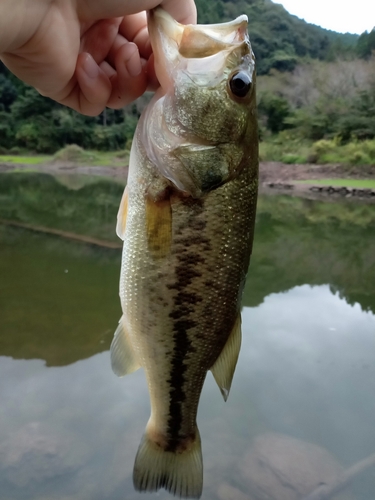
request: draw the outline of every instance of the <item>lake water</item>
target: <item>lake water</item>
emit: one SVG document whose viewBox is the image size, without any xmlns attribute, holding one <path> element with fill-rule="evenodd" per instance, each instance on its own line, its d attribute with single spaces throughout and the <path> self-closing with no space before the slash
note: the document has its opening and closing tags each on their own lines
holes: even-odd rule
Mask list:
<svg viewBox="0 0 375 500">
<path fill-rule="evenodd" d="M 198 423 L 202 439 L 204 467 L 204 500 L 301 500 L 322 483 L 332 483 L 351 466 L 375 453 L 375 206 L 345 202 L 325 202 L 274 196 L 260 198 L 253 255 L 243 302 L 243 344 L 228 403 L 224 403 L 212 376 L 208 374 L 199 406 Z M 111 371 L 108 349 L 120 315 L 118 289 L 121 249 L 103 247 L 2 223 L 0 231 L 0 500 L 107 500 L 171 499 L 164 489 L 157 494 L 141 495 L 133 490 L 131 477 L 134 459 L 149 413 L 149 398 L 142 370 L 119 380 Z M 0 175 L 0 218 L 93 237 L 103 241 L 119 243 L 114 233 L 116 214 L 123 187 L 107 180 L 90 180 L 17 173 Z M 375 462 L 360 474 L 339 494 L 329 498 L 367 500 L 375 499 Z"/>
</svg>

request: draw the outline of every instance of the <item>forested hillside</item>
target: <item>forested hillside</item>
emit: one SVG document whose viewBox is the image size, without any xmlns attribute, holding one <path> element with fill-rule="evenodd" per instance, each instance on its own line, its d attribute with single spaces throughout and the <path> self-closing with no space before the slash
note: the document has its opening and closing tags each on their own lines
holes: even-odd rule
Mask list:
<svg viewBox="0 0 375 500">
<path fill-rule="evenodd" d="M 200 23 L 214 23 L 232 19 L 243 13 L 248 15 L 250 36 L 257 61 L 259 103 L 260 107 L 261 135 L 263 139 L 284 131 L 296 130 L 300 136 L 312 141 L 341 134 L 346 141 L 354 135 L 350 119 L 344 120 L 345 110 L 352 109 L 356 117 L 354 131 L 360 128 L 361 132 L 356 135 L 359 139 L 375 137 L 374 113 L 375 99 L 375 82 L 370 73 L 373 67 L 371 55 L 375 47 L 375 32 L 360 35 L 340 34 L 310 25 L 290 14 L 280 5 L 268 0 L 196 0 Z M 67 144 L 75 143 L 85 148 L 104 150 L 124 149 L 131 139 L 145 98 L 123 110 L 108 110 L 96 118 L 86 117 L 41 96 L 33 89 L 25 85 L 12 75 L 0 62 L 0 152 L 15 152 L 23 150 L 52 153 Z M 351 82 L 344 82 L 345 88 L 350 87 L 350 92 L 339 91 L 339 103 L 333 89 L 341 86 L 336 77 L 341 68 L 340 64 L 346 64 L 345 68 L 358 68 L 354 72 L 349 70 Z M 334 109 L 327 115 L 327 102 L 333 94 L 336 99 Z M 332 118 L 341 113 L 343 127 L 332 126 Z M 297 95 L 291 88 L 296 85 L 300 90 Z M 325 87 L 328 81 L 330 92 Z M 311 112 L 314 118 L 310 123 Z"/>
<path fill-rule="evenodd" d="M 243 13 L 248 15 L 249 23 L 249 32 L 254 51 L 257 59 L 257 74 L 267 74 L 272 68 L 283 71 L 292 71 L 301 59 L 306 57 L 324 60 L 333 59 L 337 55 L 349 52 L 356 45 L 358 37 L 357 35 L 335 33 L 310 24 L 288 13 L 281 4 L 274 3 L 270 0 L 196 0 L 198 12 L 198 22 L 203 23 L 212 23 L 230 20 Z"/>
</svg>

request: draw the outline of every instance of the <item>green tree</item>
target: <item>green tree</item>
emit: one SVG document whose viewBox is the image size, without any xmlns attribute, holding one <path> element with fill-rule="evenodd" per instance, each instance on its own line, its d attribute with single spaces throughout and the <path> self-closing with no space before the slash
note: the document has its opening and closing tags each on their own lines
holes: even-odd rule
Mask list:
<svg viewBox="0 0 375 500">
<path fill-rule="evenodd" d="M 286 119 L 290 117 L 291 113 L 290 105 L 286 99 L 280 96 L 268 94 L 263 94 L 260 101 L 258 105 L 258 111 L 260 116 L 264 116 L 266 120 L 266 125 L 269 130 L 273 133 L 277 133 L 291 126 L 287 123 Z"/>
<path fill-rule="evenodd" d="M 8 79 L 4 73 L 0 73 L 0 109 L 7 111 L 11 110 L 10 109 L 10 105 L 14 102 L 17 97 L 17 92 L 16 88 L 9 78 Z"/>
<path fill-rule="evenodd" d="M 356 51 L 359 57 L 364 58 L 369 58 L 375 49 L 375 27 L 371 32 L 365 31 L 358 39 L 356 47 Z"/>
<path fill-rule="evenodd" d="M 344 142 L 354 138 L 360 140 L 371 139 L 375 137 L 375 83 L 370 89 L 360 91 L 355 99 L 351 104 L 349 112 L 338 122 L 338 134 Z"/>
</svg>

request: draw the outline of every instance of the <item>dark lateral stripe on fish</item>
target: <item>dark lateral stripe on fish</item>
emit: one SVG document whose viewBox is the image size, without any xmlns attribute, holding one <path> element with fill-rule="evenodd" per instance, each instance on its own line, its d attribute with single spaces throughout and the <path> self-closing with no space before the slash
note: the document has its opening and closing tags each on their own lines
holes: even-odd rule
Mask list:
<svg viewBox="0 0 375 500">
<path fill-rule="evenodd" d="M 170 388 L 169 419 L 168 417 L 167 431 L 168 441 L 166 451 L 176 451 L 181 437 L 180 432 L 182 424 L 182 404 L 186 399 L 186 394 L 184 390 L 184 385 L 185 379 L 184 375 L 187 369 L 187 365 L 183 363 L 189 352 L 194 352 L 195 350 L 188 336 L 188 330 L 195 327 L 197 325 L 195 321 L 187 319 L 175 321 L 173 326 L 174 350 L 174 354 L 172 360 L 172 367 L 169 380 Z"/>
<path fill-rule="evenodd" d="M 175 305 L 196 304 L 204 299 L 198 295 L 199 294 L 189 292 L 179 291 L 176 296 L 174 301 Z"/>
<path fill-rule="evenodd" d="M 169 415 L 167 430 L 168 442 L 167 451 L 176 451 L 181 439 L 181 429 L 183 421 L 182 406 L 186 399 L 186 395 L 184 389 L 185 377 L 185 373 L 188 367 L 185 363 L 187 355 L 196 351 L 189 337 L 188 331 L 196 327 L 197 323 L 189 317 L 190 313 L 194 312 L 194 305 L 204 300 L 196 293 L 186 291 L 186 287 L 190 285 L 195 278 L 199 278 L 203 275 L 196 267 L 205 260 L 199 253 L 193 252 L 179 253 L 178 258 L 179 264 L 175 269 L 176 282 L 168 288 L 175 289 L 177 293 L 174 298 L 174 308 L 169 316 L 174 319 L 173 330 L 174 350 L 171 364 L 172 366 L 169 382 L 171 387 L 170 392 Z"/>
<path fill-rule="evenodd" d="M 198 266 L 205 263 L 204 253 L 210 246 L 210 241 L 202 234 L 207 222 L 199 217 L 204 211 L 204 200 L 194 200 L 190 198 L 183 201 L 194 211 L 186 227 L 176 231 L 175 245 L 178 264 L 175 269 L 176 282 L 167 286 L 169 289 L 177 292 L 174 298 L 174 307 L 169 316 L 174 320 L 173 331 L 174 349 L 171 364 L 172 366 L 169 379 L 170 391 L 169 416 L 167 426 L 167 434 L 168 438 L 167 451 L 176 451 L 183 439 L 187 437 L 180 434 L 183 422 L 182 407 L 186 399 L 184 387 L 186 381 L 185 376 L 188 367 L 185 363 L 187 356 L 196 351 L 189 337 L 189 331 L 197 326 L 196 322 L 190 318 L 190 314 L 194 312 L 194 306 L 204 299 L 195 292 L 186 290 L 196 278 L 201 278 L 202 274 Z M 186 237 L 186 229 L 192 234 Z"/>
<path fill-rule="evenodd" d="M 176 239 L 175 243 L 181 244 L 184 248 L 188 248 L 194 245 L 204 245 L 201 250 L 208 251 L 211 249 L 210 240 L 199 234 L 191 234 L 189 237 Z"/>
</svg>

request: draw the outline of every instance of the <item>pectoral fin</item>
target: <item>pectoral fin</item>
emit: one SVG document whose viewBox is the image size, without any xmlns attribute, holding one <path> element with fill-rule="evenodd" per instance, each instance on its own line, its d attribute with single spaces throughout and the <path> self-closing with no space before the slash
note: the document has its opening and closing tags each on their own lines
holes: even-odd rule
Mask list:
<svg viewBox="0 0 375 500">
<path fill-rule="evenodd" d="M 126 227 L 126 223 L 128 207 L 128 188 L 126 187 L 123 194 L 118 213 L 117 217 L 117 221 L 116 232 L 119 238 L 123 240 L 124 240 L 125 231 Z"/>
<path fill-rule="evenodd" d="M 146 200 L 146 223 L 148 247 L 151 254 L 156 258 L 162 258 L 169 254 L 171 244 L 172 232 L 172 214 L 169 196 L 159 201 L 154 201 L 149 195 Z"/>
<path fill-rule="evenodd" d="M 131 345 L 128 334 L 125 329 L 124 324 L 123 317 L 122 317 L 116 330 L 114 336 L 110 349 L 111 357 L 111 363 L 114 373 L 120 377 L 124 376 L 133 372 L 140 368 L 140 364 L 136 358 L 133 348 Z"/>
<path fill-rule="evenodd" d="M 223 349 L 215 363 L 211 368 L 211 371 L 218 385 L 224 399 L 226 401 L 228 397 L 240 349 L 241 343 L 241 316 L 239 312 L 236 320 L 230 335 Z"/>
</svg>

